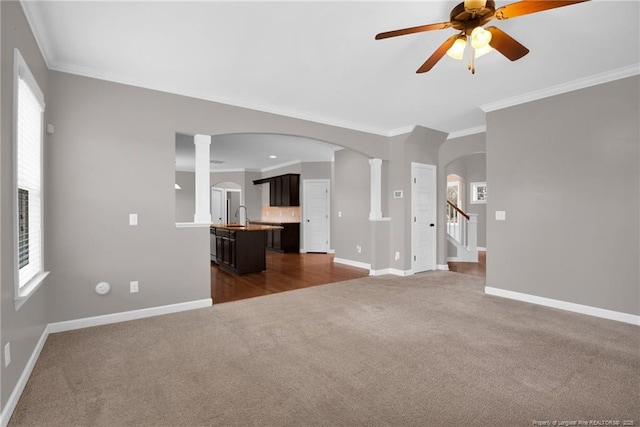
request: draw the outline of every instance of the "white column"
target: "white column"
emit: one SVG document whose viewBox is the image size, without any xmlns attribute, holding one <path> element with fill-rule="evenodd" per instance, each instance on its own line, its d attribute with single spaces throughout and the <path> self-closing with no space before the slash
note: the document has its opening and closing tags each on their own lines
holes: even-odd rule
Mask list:
<svg viewBox="0 0 640 427">
<path fill-rule="evenodd" d="M 382 172 L 381 170 L 382 160 L 375 158 L 369 160 L 370 168 L 370 176 L 371 174 L 370 183 L 371 187 L 370 188 L 370 213 L 369 220 L 377 220 L 382 218 L 381 204 L 382 188 Z"/>
<path fill-rule="evenodd" d="M 478 218 L 478 214 L 469 213 L 468 227 L 467 232 L 467 245 L 469 252 L 470 262 L 478 262 L 477 236 Z"/>
<path fill-rule="evenodd" d="M 203 224 L 207 223 L 211 224 L 210 191 L 210 152 L 211 136 L 196 134 L 194 139 L 195 149 L 195 209 L 194 222 Z"/>
</svg>

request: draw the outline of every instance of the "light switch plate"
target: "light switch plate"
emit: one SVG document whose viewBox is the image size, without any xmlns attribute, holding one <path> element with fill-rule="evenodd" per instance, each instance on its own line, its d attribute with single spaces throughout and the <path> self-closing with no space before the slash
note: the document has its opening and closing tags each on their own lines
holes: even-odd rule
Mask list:
<svg viewBox="0 0 640 427">
<path fill-rule="evenodd" d="M 138 215 L 136 214 L 129 214 L 129 225 L 133 226 L 137 226 L 138 224 Z"/>
<path fill-rule="evenodd" d="M 506 219 L 506 211 L 497 211 L 496 210 L 495 215 L 496 220 L 503 221 L 507 220 Z"/>
</svg>

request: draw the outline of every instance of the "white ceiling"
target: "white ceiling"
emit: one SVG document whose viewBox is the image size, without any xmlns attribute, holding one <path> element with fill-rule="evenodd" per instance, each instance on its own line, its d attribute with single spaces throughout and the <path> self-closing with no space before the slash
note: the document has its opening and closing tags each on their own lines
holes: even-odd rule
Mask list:
<svg viewBox="0 0 640 427">
<path fill-rule="evenodd" d="M 384 135 L 393 135 L 409 131 L 415 124 L 451 133 L 486 125 L 480 106 L 607 73 L 636 73 L 640 62 L 639 2 L 597 0 L 503 21 L 491 21 L 532 50 L 526 57 L 513 63 L 495 51 L 477 60 L 477 74 L 469 74 L 464 63 L 445 56 L 429 73 L 415 75 L 415 71 L 454 30 L 450 29 L 375 41 L 373 36 L 378 32 L 448 20 L 454 1 L 399 2 L 395 1 L 296 1 L 292 2 L 272 1 L 27 1 L 22 3 L 50 68 L 63 71 L 297 117 Z M 512 2 L 497 0 L 498 7 Z"/>
<path fill-rule="evenodd" d="M 285 135 L 269 134 L 228 134 L 212 136 L 210 152 L 210 170 L 215 172 L 244 170 L 265 172 L 280 167 L 303 162 L 329 162 L 334 160 L 334 152 L 341 147 L 311 139 Z M 193 135 L 176 134 L 176 171 L 195 171 L 195 148 Z"/>
</svg>

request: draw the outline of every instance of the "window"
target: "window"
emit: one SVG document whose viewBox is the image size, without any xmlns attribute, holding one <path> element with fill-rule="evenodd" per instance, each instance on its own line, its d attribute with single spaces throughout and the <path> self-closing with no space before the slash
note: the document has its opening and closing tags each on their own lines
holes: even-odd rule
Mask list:
<svg viewBox="0 0 640 427">
<path fill-rule="evenodd" d="M 15 194 L 16 218 L 15 224 L 16 260 L 16 308 L 19 308 L 22 304 L 39 286 L 48 273 L 43 272 L 42 254 L 42 152 L 44 97 L 20 52 L 16 48 L 14 55 L 14 92 L 15 176 L 16 189 Z"/>
<path fill-rule="evenodd" d="M 475 204 L 486 204 L 487 198 L 487 187 L 486 182 L 471 182 L 471 198 L 470 203 Z"/>
</svg>

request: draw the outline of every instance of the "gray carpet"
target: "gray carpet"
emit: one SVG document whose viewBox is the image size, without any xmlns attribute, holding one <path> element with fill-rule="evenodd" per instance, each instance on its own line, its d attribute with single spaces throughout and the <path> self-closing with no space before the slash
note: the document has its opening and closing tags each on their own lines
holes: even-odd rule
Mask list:
<svg viewBox="0 0 640 427">
<path fill-rule="evenodd" d="M 451 272 L 432 272 L 405 278 L 372 277 L 218 305 L 211 308 L 50 335 L 9 425 L 104 426 L 144 425 L 193 426 L 345 426 L 532 425 L 537 421 L 633 420 L 640 426 L 640 327 L 483 295 L 484 279 Z"/>
</svg>

